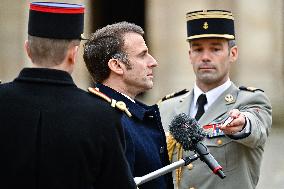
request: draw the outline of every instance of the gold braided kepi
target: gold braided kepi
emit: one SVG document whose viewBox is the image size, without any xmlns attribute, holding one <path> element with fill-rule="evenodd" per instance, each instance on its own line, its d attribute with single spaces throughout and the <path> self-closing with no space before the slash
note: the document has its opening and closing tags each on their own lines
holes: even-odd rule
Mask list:
<svg viewBox="0 0 284 189">
<path fill-rule="evenodd" d="M 187 40 L 191 40 L 201 38 L 213 38 L 217 37 L 218 38 L 235 39 L 234 22 L 234 18 L 231 12 L 230 11 L 220 10 L 202 10 L 198 11 L 190 12 L 186 14 L 187 24 Z"/>
</svg>

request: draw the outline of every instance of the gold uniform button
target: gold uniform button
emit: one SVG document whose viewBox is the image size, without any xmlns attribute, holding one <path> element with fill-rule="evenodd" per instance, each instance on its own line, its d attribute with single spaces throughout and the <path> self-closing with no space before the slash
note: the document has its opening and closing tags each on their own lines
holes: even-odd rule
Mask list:
<svg viewBox="0 0 284 189">
<path fill-rule="evenodd" d="M 223 141 L 220 139 L 218 139 L 217 142 L 218 145 L 222 145 Z"/>
<path fill-rule="evenodd" d="M 193 169 L 193 164 L 191 163 L 187 165 L 187 167 L 190 171 L 191 170 Z"/>
</svg>

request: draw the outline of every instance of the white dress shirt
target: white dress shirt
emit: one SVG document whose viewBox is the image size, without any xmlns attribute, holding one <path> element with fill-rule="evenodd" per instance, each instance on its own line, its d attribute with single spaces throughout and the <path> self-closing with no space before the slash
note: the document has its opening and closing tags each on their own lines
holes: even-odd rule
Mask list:
<svg viewBox="0 0 284 189">
<path fill-rule="evenodd" d="M 222 93 L 230 87 L 232 83 L 231 82 L 229 78 L 225 83 L 205 93 L 196 85 L 196 83 L 195 82 L 194 89 L 194 95 L 192 103 L 190 107 L 190 117 L 192 117 L 194 118 L 197 112 L 198 107 L 197 100 L 199 96 L 203 93 L 205 94 L 207 99 L 207 103 L 204 107 L 205 112 L 216 100 Z"/>
</svg>

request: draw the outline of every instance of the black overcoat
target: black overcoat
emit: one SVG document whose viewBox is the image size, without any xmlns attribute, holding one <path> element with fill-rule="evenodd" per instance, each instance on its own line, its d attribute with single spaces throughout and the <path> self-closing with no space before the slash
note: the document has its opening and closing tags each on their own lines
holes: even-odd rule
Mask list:
<svg viewBox="0 0 284 189">
<path fill-rule="evenodd" d="M 115 188 L 120 189 L 135 188 L 134 183 L 123 153 L 124 136 L 122 128 L 118 121 L 120 113 L 103 100 L 76 87 L 70 75 L 66 72 L 52 69 L 34 68 L 24 68 L 16 79 L 12 82 L 0 85 L 0 172 L 1 176 L 0 180 L 0 188 L 59 189 Z"/>
</svg>

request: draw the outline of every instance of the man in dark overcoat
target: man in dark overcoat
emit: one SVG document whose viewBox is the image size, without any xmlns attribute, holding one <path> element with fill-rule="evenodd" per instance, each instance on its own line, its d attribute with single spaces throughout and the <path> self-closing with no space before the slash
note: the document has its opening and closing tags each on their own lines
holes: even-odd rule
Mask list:
<svg viewBox="0 0 284 189">
<path fill-rule="evenodd" d="M 147 174 L 163 167 L 169 164 L 165 134 L 161 122 L 160 114 L 157 105 L 153 105 L 149 106 L 137 100 L 136 97 L 141 93 L 148 91 L 153 87 L 154 69 L 159 64 L 151 55 L 143 37 L 144 33 L 143 29 L 135 24 L 126 22 L 119 22 L 104 27 L 96 31 L 85 44 L 83 57 L 87 67 L 93 79 L 96 83 L 94 88 L 89 88 L 90 92 L 108 99 L 113 106 L 118 107 L 125 112 L 121 117 L 121 122 L 125 130 L 126 142 L 126 149 L 125 153 L 133 175 L 135 177 L 141 177 Z M 169 173 L 139 185 L 139 189 L 172 189 L 173 187 L 171 174 Z"/>
<path fill-rule="evenodd" d="M 84 9 L 83 5 L 60 3 L 48 3 L 38 2 L 30 4 L 28 34 L 28 39 L 25 44 L 25 48 L 32 63 L 32 67 L 23 69 L 14 81 L 0 85 L 0 168 L 1 177 L 0 188 L 59 189 L 94 189 L 104 188 L 131 189 L 136 187 L 124 154 L 124 132 L 118 120 L 120 113 L 103 100 L 92 95 L 78 88 L 74 83 L 71 76 L 73 70 L 83 28 Z"/>
</svg>

